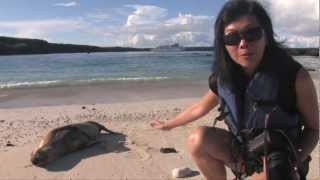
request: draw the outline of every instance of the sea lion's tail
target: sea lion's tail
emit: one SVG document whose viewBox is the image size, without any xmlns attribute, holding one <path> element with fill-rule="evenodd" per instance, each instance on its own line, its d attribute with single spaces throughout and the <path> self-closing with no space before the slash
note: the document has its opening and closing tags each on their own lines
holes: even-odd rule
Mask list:
<svg viewBox="0 0 320 180">
<path fill-rule="evenodd" d="M 108 129 L 104 126 L 103 125 L 93 121 L 89 121 L 87 122 L 95 125 L 99 128 L 99 131 L 103 130 L 109 133 L 110 134 L 120 134 L 118 133 L 117 133 Z"/>
</svg>

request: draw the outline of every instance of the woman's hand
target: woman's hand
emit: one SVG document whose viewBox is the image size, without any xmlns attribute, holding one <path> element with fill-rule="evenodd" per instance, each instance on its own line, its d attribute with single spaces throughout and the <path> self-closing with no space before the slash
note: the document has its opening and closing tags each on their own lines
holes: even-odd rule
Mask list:
<svg viewBox="0 0 320 180">
<path fill-rule="evenodd" d="M 158 129 L 165 130 L 169 130 L 186 124 L 196 120 L 208 113 L 211 110 L 218 104 L 218 99 L 216 94 L 214 94 L 210 89 L 202 98 L 202 99 L 194 104 L 187 108 L 175 117 L 167 121 L 163 122 L 164 121 L 155 120 L 150 123 L 151 127 Z"/>
<path fill-rule="evenodd" d="M 157 129 L 165 130 L 169 130 L 172 128 L 167 127 L 166 123 L 162 121 L 157 120 L 153 120 L 150 124 L 150 126 Z"/>
</svg>

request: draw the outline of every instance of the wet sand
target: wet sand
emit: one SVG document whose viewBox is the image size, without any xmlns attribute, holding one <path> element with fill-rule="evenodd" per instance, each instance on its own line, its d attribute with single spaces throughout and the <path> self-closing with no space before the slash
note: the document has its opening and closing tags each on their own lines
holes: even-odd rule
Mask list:
<svg viewBox="0 0 320 180">
<path fill-rule="evenodd" d="M 201 97 L 208 89 L 208 80 L 163 80 L 159 81 L 155 80 L 156 81 L 134 81 L 114 82 L 110 82 L 99 84 L 95 84 L 71 86 L 44 88 L 27 88 L 4 90 L 0 90 L 0 108 L 9 108 L 43 106 L 70 105 L 75 104 L 89 104 L 127 102 L 137 102 L 161 99 L 175 99 L 193 97 Z"/>
</svg>

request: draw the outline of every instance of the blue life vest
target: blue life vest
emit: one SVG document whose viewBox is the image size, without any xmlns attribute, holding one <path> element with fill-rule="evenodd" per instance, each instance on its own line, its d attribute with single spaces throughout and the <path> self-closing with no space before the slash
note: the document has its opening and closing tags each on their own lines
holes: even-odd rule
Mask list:
<svg viewBox="0 0 320 180">
<path fill-rule="evenodd" d="M 226 85 L 223 85 L 220 81 L 218 77 L 217 82 L 217 89 L 220 99 L 220 105 L 225 116 L 225 121 L 229 128 L 232 133 L 237 137 L 242 129 L 261 129 L 265 128 L 272 129 L 287 129 L 300 127 L 299 117 L 298 113 L 290 113 L 286 112 L 281 108 L 277 102 L 278 95 L 279 89 L 279 81 L 275 75 L 271 73 L 265 72 L 257 72 L 249 83 L 245 90 L 244 98 L 242 98 L 231 90 L 231 88 Z M 243 109 L 243 112 L 239 112 Z"/>
</svg>

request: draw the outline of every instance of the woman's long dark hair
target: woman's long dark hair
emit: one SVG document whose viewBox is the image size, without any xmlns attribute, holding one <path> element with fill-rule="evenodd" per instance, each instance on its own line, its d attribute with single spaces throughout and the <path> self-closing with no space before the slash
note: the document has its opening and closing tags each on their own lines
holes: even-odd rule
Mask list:
<svg viewBox="0 0 320 180">
<path fill-rule="evenodd" d="M 230 86 L 232 83 L 232 79 L 237 76 L 237 72 L 239 72 L 240 66 L 235 63 L 234 62 L 229 55 L 225 47 L 223 39 L 224 32 L 224 28 L 233 21 L 242 16 L 247 15 L 251 15 L 255 17 L 264 31 L 266 36 L 266 41 L 267 43 L 263 58 L 272 59 L 276 54 L 281 53 L 281 55 L 284 51 L 281 44 L 277 42 L 274 38 L 274 33 L 272 23 L 270 18 L 268 14 L 261 4 L 255 1 L 251 0 L 229 0 L 223 7 L 219 13 L 216 20 L 215 25 L 215 36 L 214 45 L 215 49 L 214 58 L 213 69 L 213 74 L 218 76 L 221 83 L 225 85 L 229 84 Z"/>
</svg>

